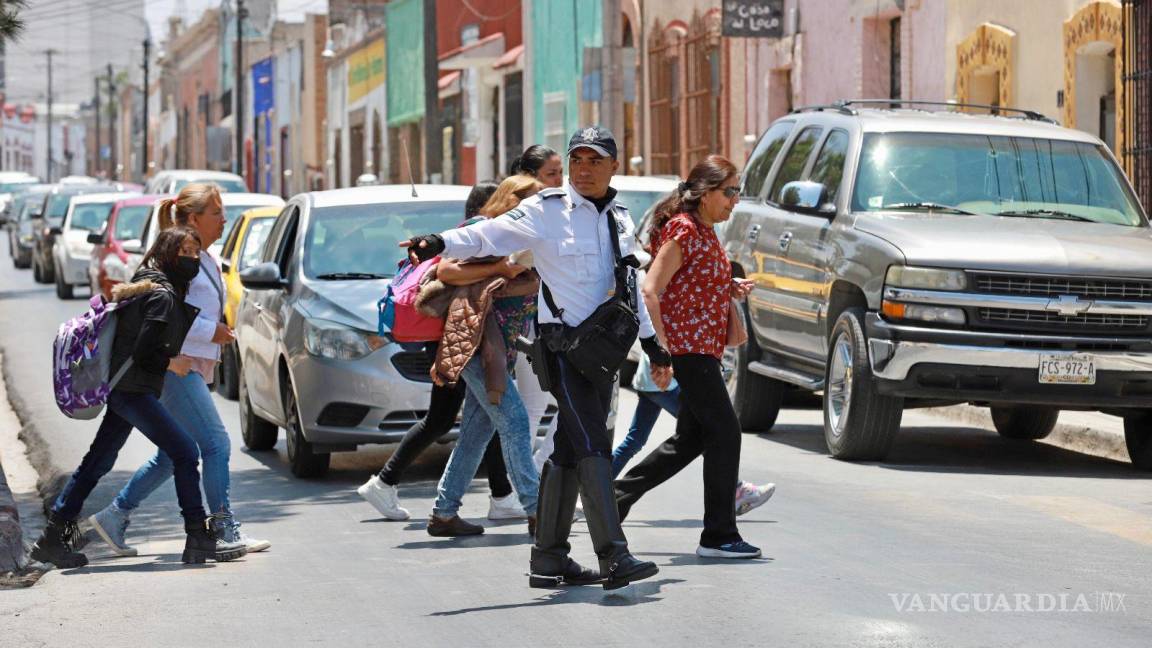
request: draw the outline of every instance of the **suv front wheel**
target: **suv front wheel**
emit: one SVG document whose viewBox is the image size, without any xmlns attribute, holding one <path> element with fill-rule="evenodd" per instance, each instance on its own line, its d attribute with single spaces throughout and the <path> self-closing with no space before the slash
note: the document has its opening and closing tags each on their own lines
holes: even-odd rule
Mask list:
<svg viewBox="0 0 1152 648">
<path fill-rule="evenodd" d="M 852 307 L 843 312 L 837 320 L 830 336 L 829 351 L 826 367 L 823 407 L 825 438 L 830 454 L 839 460 L 882 460 L 887 454 L 900 425 L 904 398 L 881 395 L 876 390 L 876 378 L 872 375 L 867 353 L 867 343 L 862 324 L 864 310 Z"/>
<path fill-rule="evenodd" d="M 1123 418 L 1126 444 L 1132 465 L 1141 471 L 1152 471 L 1152 412 L 1146 411 L 1139 414 Z"/>
</svg>

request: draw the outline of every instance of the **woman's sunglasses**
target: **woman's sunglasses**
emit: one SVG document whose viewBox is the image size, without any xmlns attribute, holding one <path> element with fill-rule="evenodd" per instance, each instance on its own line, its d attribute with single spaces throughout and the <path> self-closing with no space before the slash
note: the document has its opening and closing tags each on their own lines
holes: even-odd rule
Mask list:
<svg viewBox="0 0 1152 648">
<path fill-rule="evenodd" d="M 726 198 L 730 199 L 737 196 L 740 192 L 740 188 L 735 186 L 725 187 L 721 190 Z"/>
</svg>

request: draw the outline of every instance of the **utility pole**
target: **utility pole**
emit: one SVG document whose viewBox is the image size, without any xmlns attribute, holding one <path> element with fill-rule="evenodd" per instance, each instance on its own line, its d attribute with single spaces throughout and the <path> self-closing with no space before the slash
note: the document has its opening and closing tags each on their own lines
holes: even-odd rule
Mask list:
<svg viewBox="0 0 1152 648">
<path fill-rule="evenodd" d="M 147 179 L 148 171 L 149 149 L 149 83 L 151 40 L 147 36 L 143 42 L 143 125 L 143 141 L 140 174 L 141 184 Z"/>
<path fill-rule="evenodd" d="M 110 96 L 109 121 L 110 167 L 110 179 L 115 180 L 119 180 L 119 175 L 117 167 L 116 116 L 116 88 L 113 73 L 113 68 L 111 63 L 107 63 L 107 80 Z"/>
<path fill-rule="evenodd" d="M 57 53 L 57 50 L 49 48 L 45 52 L 47 59 L 47 153 L 46 166 L 47 182 L 51 183 L 53 176 L 52 137 L 53 79 L 53 68 L 52 59 L 53 55 Z"/>
<path fill-rule="evenodd" d="M 611 130 L 620 144 L 624 144 L 623 94 L 622 43 L 621 0 L 605 0 L 603 4 L 603 39 L 601 79 L 600 123 Z M 627 159 L 623 159 L 622 173 L 627 173 Z M 623 145 L 620 152 L 624 153 Z"/>
<path fill-rule="evenodd" d="M 100 81 L 99 77 L 95 77 L 94 81 L 95 135 L 95 154 L 91 173 L 95 174 L 100 168 L 102 160 L 101 155 L 101 129 L 100 106 L 101 102 L 100 97 Z"/>
<path fill-rule="evenodd" d="M 440 127 L 438 106 L 439 96 L 438 83 L 439 79 L 437 25 L 437 0 L 423 0 L 424 34 L 425 136 L 425 156 L 426 162 L 425 181 L 431 182 L 434 174 L 442 179 L 442 132 Z"/>
<path fill-rule="evenodd" d="M 244 0 L 236 0 L 236 37 L 234 62 L 235 70 L 234 92 L 235 100 L 234 120 L 235 140 L 235 148 L 233 158 L 233 173 L 243 176 L 244 109 L 243 92 L 244 77 L 243 72 L 243 22 L 247 15 L 247 10 L 244 6 Z"/>
</svg>

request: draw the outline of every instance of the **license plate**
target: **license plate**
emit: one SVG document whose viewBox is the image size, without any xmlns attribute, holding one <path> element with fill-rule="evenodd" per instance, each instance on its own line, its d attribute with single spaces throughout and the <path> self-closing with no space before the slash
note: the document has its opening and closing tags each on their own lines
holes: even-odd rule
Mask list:
<svg viewBox="0 0 1152 648">
<path fill-rule="evenodd" d="M 1086 355 L 1045 355 L 1041 354 L 1039 360 L 1039 382 L 1046 384 L 1072 384 L 1093 385 L 1096 381 L 1096 372 L 1093 357 Z"/>
</svg>

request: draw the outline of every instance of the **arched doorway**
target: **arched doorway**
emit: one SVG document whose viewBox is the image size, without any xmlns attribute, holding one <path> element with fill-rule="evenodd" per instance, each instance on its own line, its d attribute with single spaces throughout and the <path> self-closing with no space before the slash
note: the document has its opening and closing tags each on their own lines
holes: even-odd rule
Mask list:
<svg viewBox="0 0 1152 648">
<path fill-rule="evenodd" d="M 1004 27 L 990 23 L 984 23 L 957 46 L 957 102 L 997 106 L 1010 106 L 1012 102 L 1012 61 L 1015 32 Z"/>
<path fill-rule="evenodd" d="M 1064 23 L 1064 79 L 1065 83 L 1064 124 L 1096 135 L 1106 142 L 1113 151 L 1118 153 L 1124 150 L 1123 107 L 1123 67 L 1121 59 L 1123 48 L 1123 19 L 1120 5 L 1110 2 L 1100 1 L 1085 5 Z"/>
</svg>

